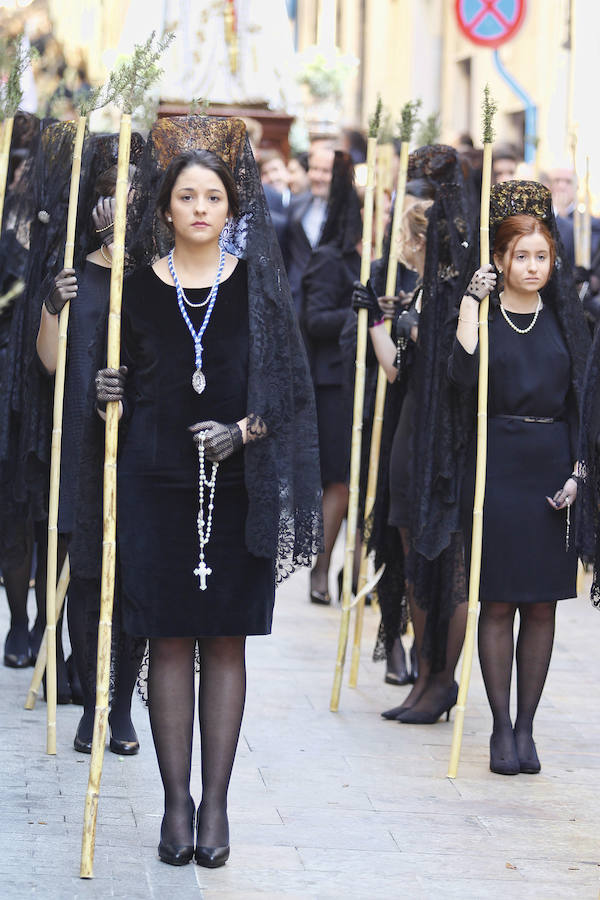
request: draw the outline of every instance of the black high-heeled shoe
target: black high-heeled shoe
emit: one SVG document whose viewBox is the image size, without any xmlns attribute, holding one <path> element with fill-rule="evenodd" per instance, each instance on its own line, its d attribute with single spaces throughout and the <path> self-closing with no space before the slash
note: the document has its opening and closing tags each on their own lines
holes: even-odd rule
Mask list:
<svg viewBox="0 0 600 900">
<path fill-rule="evenodd" d="M 164 817 L 161 826 L 161 836 L 158 848 L 158 855 L 161 861 L 173 866 L 180 866 L 188 864 L 194 855 L 194 848 L 193 844 L 177 845 L 163 839 L 163 831 Z M 195 816 L 196 812 L 193 799 L 190 796 L 190 802 L 192 810 L 192 817 L 191 822 L 192 836 L 194 832 Z"/>
<path fill-rule="evenodd" d="M 512 745 L 509 749 L 503 748 L 502 752 L 498 746 L 498 739 L 493 733 L 490 738 L 490 770 L 496 774 L 509 776 L 519 774 L 521 769 L 513 734 L 511 731 L 512 737 Z"/>
<path fill-rule="evenodd" d="M 112 727 L 109 715 L 109 731 L 110 735 L 109 746 L 110 751 L 118 755 L 135 755 L 139 752 L 140 746 L 135 730 L 132 723 L 132 726 L 134 738 L 130 740 L 126 740 L 120 739 L 114 736 Z"/>
<path fill-rule="evenodd" d="M 199 845 L 200 816 L 199 811 L 196 820 L 196 847 L 194 853 L 194 859 L 197 864 L 203 867 L 210 868 L 217 868 L 223 866 L 228 860 L 230 853 L 230 845 L 214 847 L 210 847 Z"/>
<path fill-rule="evenodd" d="M 519 763 L 520 773 L 527 774 L 538 774 L 541 770 L 541 764 L 537 752 L 536 746 L 532 736 L 527 735 L 527 741 L 529 745 L 526 753 L 519 749 L 515 734 L 515 744 Z"/>
<path fill-rule="evenodd" d="M 385 683 L 400 686 L 411 683 L 411 677 L 407 668 L 405 652 L 400 637 L 396 637 L 390 653 L 386 653 L 386 670 L 384 678 Z"/>
<path fill-rule="evenodd" d="M 401 713 L 396 717 L 398 721 L 404 724 L 435 724 L 444 713 L 446 713 L 446 721 L 449 721 L 451 708 L 456 705 L 458 690 L 458 684 L 454 681 L 439 702 L 437 707 L 426 710 L 418 710 L 412 707 Z"/>
</svg>

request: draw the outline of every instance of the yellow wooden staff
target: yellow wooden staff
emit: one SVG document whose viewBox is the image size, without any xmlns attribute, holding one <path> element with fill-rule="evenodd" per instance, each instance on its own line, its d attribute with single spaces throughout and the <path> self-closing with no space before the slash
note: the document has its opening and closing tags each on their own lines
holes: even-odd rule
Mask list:
<svg viewBox="0 0 600 900">
<path fill-rule="evenodd" d="M 486 481 L 487 442 L 488 370 L 488 321 L 489 295 L 480 302 L 479 315 L 479 362 L 477 424 L 477 447 L 475 488 L 469 584 L 468 611 L 463 654 L 463 660 L 455 715 L 448 778 L 456 778 L 461 749 L 467 697 L 471 674 L 477 624 L 481 567 L 483 526 L 483 511 Z M 496 106 L 486 85 L 484 92 L 483 113 L 483 140 L 484 148 L 480 216 L 480 266 L 487 265 L 490 260 L 489 233 L 489 215 L 492 161 L 493 121 Z"/>
<path fill-rule="evenodd" d="M 409 147 L 417 117 L 420 101 L 408 103 L 403 107 L 400 134 L 401 143 L 394 209 L 391 232 L 385 292 L 387 297 L 395 296 L 398 261 L 398 239 L 403 210 L 407 179 Z M 383 368 L 379 366 L 372 426 L 369 465 L 366 494 L 364 521 L 368 523 L 374 509 L 378 477 L 384 407 L 387 387 L 387 377 Z M 354 641 L 353 646 L 349 680 L 350 687 L 357 687 L 363 626 L 368 566 L 368 552 L 366 538 L 362 546 L 361 564 L 358 582 Z M 391 320 L 387 319 L 384 325 L 389 335 L 391 332 Z"/>
<path fill-rule="evenodd" d="M 103 538 L 100 613 L 98 634 L 96 704 L 88 785 L 85 802 L 80 872 L 81 878 L 92 878 L 97 813 L 107 728 L 111 655 L 112 619 L 116 566 L 116 525 L 117 459 L 119 408 L 119 402 L 109 402 L 106 409 L 104 477 L 103 484 Z M 154 31 L 144 45 L 136 45 L 132 58 L 111 74 L 108 85 L 109 94 L 122 110 L 120 126 L 115 208 L 114 232 L 108 325 L 107 366 L 118 370 L 120 363 L 121 307 L 125 252 L 125 237 L 129 173 L 132 113 L 141 104 L 148 89 L 161 73 L 155 64 L 173 38 L 172 33 L 156 43 Z"/>
<path fill-rule="evenodd" d="M 67 302 L 60 313 L 57 358 L 54 392 L 50 472 L 50 485 L 48 515 L 48 539 L 46 585 L 46 643 L 47 651 L 46 674 L 47 718 L 47 754 L 56 755 L 56 705 L 57 701 L 56 642 L 57 606 L 56 602 L 58 555 L 58 515 L 63 414 L 68 326 L 70 302 Z M 81 160 L 88 116 L 82 112 L 78 120 L 75 132 L 67 223 L 67 230 L 63 268 L 73 268 L 74 250 L 81 167 Z M 75 123 L 65 123 L 73 128 Z"/>
<path fill-rule="evenodd" d="M 368 328 L 367 310 L 360 309 L 358 315 L 355 382 L 350 471 L 350 483 L 342 589 L 342 609 L 336 662 L 330 706 L 331 711 L 338 711 L 339 701 L 349 631 L 355 542 L 358 518 L 359 489 L 365 378 L 365 371 Z M 379 97 L 375 114 L 371 119 L 367 144 L 367 180 L 364 201 L 362 251 L 360 278 L 363 285 L 367 282 L 370 272 L 373 231 L 374 182 L 376 149 L 381 115 L 381 101 Z"/>
</svg>

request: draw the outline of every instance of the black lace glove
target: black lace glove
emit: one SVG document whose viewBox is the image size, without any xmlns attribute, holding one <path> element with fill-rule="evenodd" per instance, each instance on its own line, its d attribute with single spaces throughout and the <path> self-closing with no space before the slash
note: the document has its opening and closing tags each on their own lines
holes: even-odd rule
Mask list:
<svg viewBox="0 0 600 900">
<path fill-rule="evenodd" d="M 582 284 L 590 281 L 592 274 L 591 270 L 583 266 L 575 265 L 573 269 L 573 274 L 574 280 L 576 284 Z"/>
<path fill-rule="evenodd" d="M 108 402 L 119 401 L 123 400 L 126 377 L 129 369 L 125 366 L 121 366 L 118 370 L 113 368 L 107 368 L 97 371 L 95 378 L 96 398 L 96 404 L 98 409 L 104 411 Z"/>
<path fill-rule="evenodd" d="M 401 312 L 396 322 L 396 338 L 403 338 L 407 341 L 410 340 L 413 327 L 417 327 L 418 328 L 420 316 L 416 309 L 413 307 L 409 309 Z"/>
<path fill-rule="evenodd" d="M 242 448 L 243 444 L 242 431 L 237 423 L 229 424 L 223 424 L 211 420 L 198 423 L 190 427 L 195 443 L 199 442 L 201 432 L 205 432 L 204 447 L 206 457 L 212 462 L 221 462 Z"/>
<path fill-rule="evenodd" d="M 44 299 L 44 305 L 49 313 L 54 316 L 59 315 L 66 303 L 74 299 L 77 295 L 77 280 L 74 269 L 70 268 L 63 268 L 55 278 L 54 287 L 48 296 Z"/>
<path fill-rule="evenodd" d="M 116 201 L 114 197 L 100 197 L 92 212 L 92 217 L 96 232 L 102 243 L 106 245 L 113 243 L 114 229 L 114 217 Z"/>
<path fill-rule="evenodd" d="M 466 295 L 480 302 L 493 290 L 496 284 L 496 272 L 491 264 L 486 264 L 478 269 L 473 275 L 464 293 Z"/>
<path fill-rule="evenodd" d="M 377 297 L 371 285 L 370 280 L 365 287 L 360 281 L 355 281 L 353 285 L 352 302 L 353 309 L 358 312 L 361 309 L 366 309 L 368 313 L 368 326 L 371 327 L 383 318 L 383 312 L 378 302 Z"/>
</svg>

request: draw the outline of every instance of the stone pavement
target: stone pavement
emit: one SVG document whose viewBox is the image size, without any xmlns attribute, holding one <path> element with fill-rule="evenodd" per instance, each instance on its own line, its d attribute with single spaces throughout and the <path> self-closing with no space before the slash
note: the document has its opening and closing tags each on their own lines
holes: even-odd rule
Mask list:
<svg viewBox="0 0 600 900">
<path fill-rule="evenodd" d="M 307 601 L 307 572 L 295 575 L 279 592 L 273 636 L 249 639 L 249 696 L 230 794 L 232 856 L 226 867 L 212 872 L 193 865 L 178 869 L 161 864 L 155 856 L 163 803 L 146 710 L 136 702 L 133 715 L 143 747 L 138 757 L 122 758 L 106 753 L 99 813 L 93 881 L 78 879 L 82 817 L 89 759 L 74 752 L 71 745 L 80 709 L 59 706 L 57 756 L 45 756 L 45 704 L 28 713 L 22 708 L 31 672 L 0 668 L 0 897 L 6 900 L 38 895 L 47 898 L 204 898 L 208 900 L 248 900 L 270 898 L 528 898 L 597 898 L 600 872 L 598 781 L 600 774 L 599 614 L 585 598 L 560 604 L 556 645 L 547 687 L 537 719 L 536 738 L 544 769 L 539 776 L 497 777 L 488 771 L 489 714 L 477 662 L 474 667 L 459 777 L 453 782 L 446 778 L 451 725 L 409 726 L 382 721 L 378 712 L 401 701 L 406 689 L 383 685 L 383 666 L 370 660 L 378 619 L 368 610 L 358 690 L 344 687 L 338 714 L 328 710 L 340 610 L 311 606 Z M 0 636 L 7 632 L 7 607 L 0 595 Z M 200 765 L 196 747 L 192 784 L 199 797 Z"/>
</svg>

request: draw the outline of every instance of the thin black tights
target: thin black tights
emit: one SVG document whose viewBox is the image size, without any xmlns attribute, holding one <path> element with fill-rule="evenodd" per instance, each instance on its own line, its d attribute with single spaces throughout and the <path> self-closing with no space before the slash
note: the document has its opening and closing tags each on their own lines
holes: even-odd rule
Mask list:
<svg viewBox="0 0 600 900">
<path fill-rule="evenodd" d="M 510 691 L 514 651 L 513 631 L 517 604 L 485 602 L 481 603 L 478 639 L 480 664 L 493 718 L 493 734 L 499 752 L 505 757 L 510 755 L 516 738 L 519 756 L 527 756 L 531 745 L 533 721 L 545 682 L 552 652 L 555 624 L 556 602 L 524 604 L 519 607 L 520 621 L 517 645 L 517 714 L 513 738 L 513 728 L 510 713 Z"/>
<path fill-rule="evenodd" d="M 202 758 L 202 798 L 198 813 L 198 845 L 210 847 L 225 846 L 230 842 L 227 815 L 227 791 L 238 741 L 245 700 L 246 677 L 245 666 L 245 636 L 203 638 L 199 638 L 200 662 L 199 715 Z M 191 844 L 191 809 L 190 782 L 194 708 L 194 670 L 195 642 L 194 638 L 155 638 L 150 640 L 149 681 L 148 689 L 151 726 L 165 795 L 165 810 L 162 833 L 163 840 L 181 846 Z"/>
<path fill-rule="evenodd" d="M 29 634 L 27 604 L 32 556 L 32 545 L 29 541 L 24 561 L 17 567 L 3 570 L 3 577 L 10 613 L 10 634 L 7 640 L 7 652 L 19 655 L 27 654 L 29 649 Z"/>
</svg>

